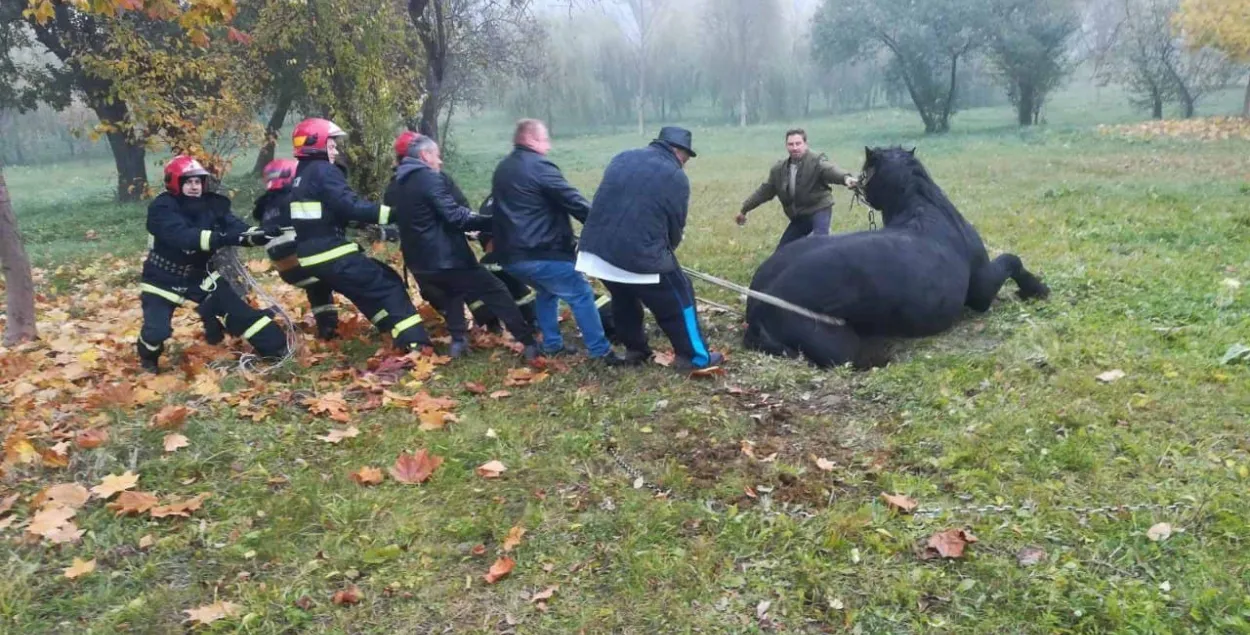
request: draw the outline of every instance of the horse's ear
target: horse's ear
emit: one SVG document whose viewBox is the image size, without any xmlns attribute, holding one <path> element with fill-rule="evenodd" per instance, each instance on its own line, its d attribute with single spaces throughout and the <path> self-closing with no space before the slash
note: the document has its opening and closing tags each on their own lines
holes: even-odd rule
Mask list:
<svg viewBox="0 0 1250 635">
<path fill-rule="evenodd" d="M 865 146 L 865 159 L 868 160 L 872 159 L 874 155 L 874 151 L 869 146 Z"/>
<path fill-rule="evenodd" d="M 915 155 L 916 147 L 914 146 L 909 150 L 907 151 L 910 155 L 914 157 Z"/>
</svg>

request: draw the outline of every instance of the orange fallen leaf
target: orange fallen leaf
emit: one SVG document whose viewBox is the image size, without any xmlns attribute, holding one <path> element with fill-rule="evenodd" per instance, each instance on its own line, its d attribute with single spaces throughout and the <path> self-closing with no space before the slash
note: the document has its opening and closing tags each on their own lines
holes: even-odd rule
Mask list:
<svg viewBox="0 0 1250 635">
<path fill-rule="evenodd" d="M 336 421 L 346 423 L 351 421 L 351 416 L 346 402 L 342 394 L 338 392 L 334 392 L 318 397 L 312 397 L 305 399 L 303 403 L 309 407 L 309 411 L 314 414 L 323 414 Z"/>
<path fill-rule="evenodd" d="M 189 446 L 189 441 L 187 437 L 181 434 L 174 434 L 166 435 L 163 440 L 163 445 L 165 452 L 173 452 L 181 448 Z"/>
<path fill-rule="evenodd" d="M 504 386 L 514 387 L 530 385 L 542 382 L 549 377 L 548 372 L 538 371 L 528 368 L 517 368 L 509 371 L 504 381 Z"/>
<path fill-rule="evenodd" d="M 821 457 L 816 459 L 815 462 L 818 468 L 823 471 L 827 472 L 831 472 L 835 469 L 836 465 L 833 461 Z"/>
<path fill-rule="evenodd" d="M 80 529 L 71 522 L 53 531 L 49 532 L 44 535 L 49 541 L 55 544 L 66 544 L 78 542 L 85 533 L 86 529 Z"/>
<path fill-rule="evenodd" d="M 164 506 L 150 508 L 150 514 L 152 518 L 159 518 L 171 516 L 189 517 L 191 513 L 201 508 L 203 501 L 212 496 L 208 491 L 191 498 L 181 501 L 176 501 Z"/>
<path fill-rule="evenodd" d="M 473 382 L 465 382 L 463 386 L 465 390 L 473 394 L 478 394 L 478 395 L 486 393 L 487 389 L 481 383 Z"/>
<path fill-rule="evenodd" d="M 505 556 L 497 560 L 483 577 L 487 584 L 493 584 L 509 574 L 514 569 L 516 562 L 512 559 Z"/>
<path fill-rule="evenodd" d="M 513 526 L 510 530 L 502 545 L 504 552 L 510 552 L 521 543 L 523 535 L 527 532 L 524 528 L 519 526 Z"/>
<path fill-rule="evenodd" d="M 153 429 L 170 430 L 180 428 L 191 411 L 186 406 L 179 406 L 171 405 L 162 408 L 155 414 L 150 425 Z"/>
<path fill-rule="evenodd" d="M 398 457 L 394 466 L 390 468 L 389 472 L 394 479 L 402 483 L 417 484 L 427 481 L 435 470 L 442 464 L 443 458 L 429 454 L 424 448 L 413 454 L 401 453 Z"/>
<path fill-rule="evenodd" d="M 361 485 L 376 485 L 381 483 L 384 479 L 383 473 L 378 467 L 361 467 L 358 471 L 351 473 L 351 479 Z"/>
<path fill-rule="evenodd" d="M 79 509 L 89 500 L 90 494 L 85 487 L 77 483 L 64 483 L 49 487 L 35 497 L 35 504 L 42 508 L 63 507 Z"/>
<path fill-rule="evenodd" d="M 475 556 L 480 556 L 486 554 L 486 548 L 484 544 L 478 544 L 471 549 L 471 554 Z"/>
<path fill-rule="evenodd" d="M 63 573 L 64 577 L 72 580 L 91 573 L 95 571 L 96 565 L 96 560 L 94 559 L 84 561 L 80 558 L 74 557 L 71 566 L 65 569 Z"/>
<path fill-rule="evenodd" d="M 25 435 L 20 432 L 16 432 L 7 437 L 4 446 L 4 463 L 10 465 L 33 463 L 39 459 L 39 453 Z"/>
<path fill-rule="evenodd" d="M 961 529 L 949 529 L 944 531 L 936 533 L 929 537 L 923 549 L 919 554 L 920 558 L 926 560 L 939 557 L 951 559 L 957 559 L 963 556 L 965 547 L 969 544 L 977 542 L 977 538 L 968 531 Z"/>
<path fill-rule="evenodd" d="M 155 544 L 156 540 L 151 534 L 145 534 L 138 542 L 138 548 L 142 550 L 146 550 Z"/>
<path fill-rule="evenodd" d="M 422 392 L 412 397 L 411 406 L 414 412 L 420 414 L 430 412 L 453 410 L 459 402 L 453 399 L 441 397 L 434 397 L 425 392 Z"/>
<path fill-rule="evenodd" d="M 901 495 L 891 495 L 884 492 L 880 496 L 893 508 L 904 513 L 911 513 L 918 505 L 916 501 L 908 497 Z"/>
<path fill-rule="evenodd" d="M 101 428 L 80 431 L 75 438 L 75 444 L 82 449 L 92 449 L 108 443 L 109 435 L 106 429 Z"/>
<path fill-rule="evenodd" d="M 0 501 L 0 516 L 10 510 L 18 499 L 20 495 L 15 493 L 7 497 Z"/>
<path fill-rule="evenodd" d="M 332 603 L 336 605 L 354 605 L 360 602 L 363 598 L 363 594 L 356 585 L 352 585 L 347 588 L 336 592 L 332 597 Z"/>
<path fill-rule="evenodd" d="M 130 471 L 128 471 L 121 475 L 110 475 L 105 477 L 100 484 L 92 488 L 91 492 L 99 498 L 107 499 L 119 492 L 130 489 L 136 486 L 139 476 Z"/>
<path fill-rule="evenodd" d="M 543 590 L 544 591 L 537 592 L 528 600 L 532 603 L 545 601 L 551 599 L 559 588 L 559 585 L 552 585 Z"/>
<path fill-rule="evenodd" d="M 419 413 L 420 424 L 419 429 L 423 431 L 431 431 L 444 429 L 447 424 L 458 421 L 457 417 L 450 413 L 439 411 L 432 411 Z"/>
<path fill-rule="evenodd" d="M 698 369 L 690 373 L 690 378 L 708 378 L 722 376 L 726 376 L 727 372 L 725 369 L 719 366 L 712 366 L 704 368 Z"/>
<path fill-rule="evenodd" d="M 500 399 L 510 397 L 512 393 L 510 391 L 502 390 L 492 392 L 489 396 L 492 399 Z"/>
<path fill-rule="evenodd" d="M 220 601 L 213 604 L 202 606 L 198 608 L 182 611 L 188 615 L 186 622 L 193 622 L 202 625 L 210 624 L 224 618 L 236 615 L 241 611 L 242 607 L 239 605 L 224 601 Z"/>
<path fill-rule="evenodd" d="M 37 512 L 32 518 L 26 531 L 31 534 L 45 537 L 66 525 L 76 514 L 76 510 L 68 507 L 51 507 Z"/>
<path fill-rule="evenodd" d="M 502 473 L 507 470 L 506 466 L 501 462 L 497 460 L 492 460 L 476 468 L 476 473 L 483 478 L 492 479 L 499 478 Z"/>
<path fill-rule="evenodd" d="M 350 426 L 345 429 L 334 429 L 324 436 L 316 437 L 319 439 L 336 445 L 345 439 L 357 437 L 360 433 L 359 429 L 354 426 Z"/>
<path fill-rule="evenodd" d="M 653 361 L 657 364 L 664 367 L 669 367 L 674 363 L 676 358 L 674 352 L 656 352 L 653 356 Z"/>
<path fill-rule="evenodd" d="M 256 259 L 247 261 L 247 268 L 253 273 L 263 273 L 269 270 L 271 266 L 270 260 L 266 259 Z M 231 29 L 232 33 L 235 30 Z"/>
<path fill-rule="evenodd" d="M 107 509 L 114 511 L 115 515 L 137 515 L 148 511 L 157 505 L 158 499 L 155 495 L 145 492 L 127 491 L 118 496 L 117 500 L 106 505 Z"/>
</svg>

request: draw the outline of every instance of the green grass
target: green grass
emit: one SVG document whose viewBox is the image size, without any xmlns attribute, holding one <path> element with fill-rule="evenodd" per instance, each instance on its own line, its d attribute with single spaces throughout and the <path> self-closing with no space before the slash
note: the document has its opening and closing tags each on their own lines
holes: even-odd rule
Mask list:
<svg viewBox="0 0 1250 635">
<path fill-rule="evenodd" d="M 814 145 L 845 167 L 857 167 L 864 144 L 916 143 L 923 162 L 993 249 L 1017 252 L 1054 290 L 1049 302 L 1021 304 L 1006 290 L 989 315 L 971 316 L 945 336 L 897 344 L 896 363 L 870 373 L 827 372 L 742 351 L 736 317 L 709 315 L 712 342 L 731 353 L 727 379 L 691 381 L 660 368 L 606 372 L 580 365 L 502 400 L 474 399 L 458 388 L 466 380 L 500 388 L 506 368 L 483 352 L 443 368 L 424 388 L 461 399 L 460 422 L 440 432 L 420 432 L 409 414 L 384 409 L 357 416 L 362 435 L 334 447 L 313 439 L 330 425 L 291 404 L 257 424 L 218 404 L 192 416 L 185 431 L 193 445 L 164 458 L 159 433 L 145 428 L 152 411 L 115 412 L 110 444 L 77 454 L 70 472 L 84 484 L 135 465 L 146 491 L 215 494 L 186 522 L 117 518 L 94 503 L 77 517 L 85 540 L 67 549 L 13 543 L 0 561 L 0 632 L 177 632 L 182 610 L 223 598 L 242 605 L 244 615 L 214 625 L 210 632 L 498 632 L 510 623 L 524 633 L 813 632 L 1090 633 L 1250 632 L 1250 505 L 1245 499 L 1250 473 L 1250 368 L 1218 363 L 1228 346 L 1250 342 L 1246 292 L 1229 293 L 1223 279 L 1245 280 L 1250 267 L 1250 144 L 1129 141 L 1095 135 L 1085 102 L 1050 108 L 1051 127 L 1020 132 L 1003 109 L 964 112 L 948 137 L 923 138 L 908 113 L 872 113 L 806 123 Z M 770 252 L 784 225 L 775 203 L 756 212 L 745 229 L 733 225 L 733 213 L 781 152 L 781 124 L 747 129 L 696 128 L 690 223 L 680 255 L 687 266 L 744 282 Z M 142 208 L 110 206 L 107 164 L 6 171 L 27 239 L 41 267 L 70 267 L 103 252 L 132 256 L 142 241 Z M 506 119 L 460 122 L 456 174 L 478 201 L 495 159 L 507 151 Z M 591 193 L 608 157 L 648 138 L 624 134 L 558 140 L 553 156 L 574 183 Z M 425 447 L 447 460 L 427 485 L 359 487 L 347 475 L 362 465 L 390 466 L 399 451 Z M 883 491 L 905 493 L 929 507 L 1033 503 L 1033 510 L 984 514 L 955 510 L 934 518 L 893 515 L 877 496 Z M 980 538 L 960 561 L 920 561 L 913 552 L 915 542 L 948 527 L 967 527 Z M 666 501 L 634 487 L 603 450 L 601 421 L 611 422 L 622 456 L 674 492 Z M 527 528 L 512 576 L 491 587 L 480 581 L 510 526 Z M 1179 502 L 1184 508 L 1080 517 L 1062 507 Z M 97 573 L 73 583 L 58 576 L 73 556 L 98 558 Z M 335 389 L 316 373 L 285 377 L 272 391 Z M 65 473 L 35 471 L 6 484 L 29 494 Z M 364 603 L 347 609 L 328 600 L 352 578 L 365 593 Z M 864 228 L 863 207 L 850 216 L 840 195 L 834 231 Z M 509 466 L 501 481 L 484 481 L 472 468 L 493 458 Z M 1026 546 L 1042 547 L 1047 555 L 1035 568 L 1017 565 L 1016 552 Z M 560 584 L 547 613 L 527 602 L 530 593 Z M 1184 530 L 1155 543 L 1144 532 L 1159 521 Z M 745 438 L 761 457 L 777 451 L 775 462 L 752 461 L 738 449 Z M 1104 386 L 1094 376 L 1118 367 L 1127 377 Z M 1125 121 L 1129 111 L 1107 107 L 1098 121 Z M 737 305 L 727 292 L 699 287 L 705 297 Z M 812 455 L 837 462 L 831 474 L 816 469 Z M 159 540 L 147 553 L 133 547 L 146 533 Z M 373 349 L 356 346 L 351 357 L 359 366 Z M 82 241 L 83 229 L 97 228 L 100 241 Z M 756 617 L 763 600 L 773 622 Z"/>
</svg>

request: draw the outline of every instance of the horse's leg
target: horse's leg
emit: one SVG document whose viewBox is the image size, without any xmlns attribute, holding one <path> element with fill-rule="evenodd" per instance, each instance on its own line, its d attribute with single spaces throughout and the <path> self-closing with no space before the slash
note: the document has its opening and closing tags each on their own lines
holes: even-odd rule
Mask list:
<svg viewBox="0 0 1250 635">
<path fill-rule="evenodd" d="M 818 367 L 825 368 L 856 362 L 861 352 L 861 340 L 850 326 L 832 326 L 795 314 L 788 314 L 783 328 L 788 335 L 787 339 L 812 363 Z"/>
<path fill-rule="evenodd" d="M 1045 298 L 1050 291 L 1042 281 L 1024 267 L 1019 257 L 1013 254 L 1003 254 L 974 271 L 965 304 L 977 312 L 985 312 L 989 309 L 999 290 L 1008 278 L 1014 279 L 1019 288 L 1016 294 L 1022 299 Z"/>
</svg>

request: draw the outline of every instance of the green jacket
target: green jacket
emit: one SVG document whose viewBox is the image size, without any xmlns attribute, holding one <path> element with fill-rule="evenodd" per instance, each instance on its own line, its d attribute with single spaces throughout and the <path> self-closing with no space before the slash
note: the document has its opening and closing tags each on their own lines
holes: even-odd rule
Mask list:
<svg viewBox="0 0 1250 635">
<path fill-rule="evenodd" d="M 810 215 L 820 210 L 832 207 L 833 201 L 830 184 L 844 184 L 847 177 L 852 176 L 828 160 L 823 154 L 819 155 L 809 150 L 799 161 L 792 192 L 790 184 L 790 158 L 786 158 L 773 166 L 766 181 L 744 201 L 740 212 L 744 214 L 777 196 L 787 217 L 791 219 Z"/>
</svg>

